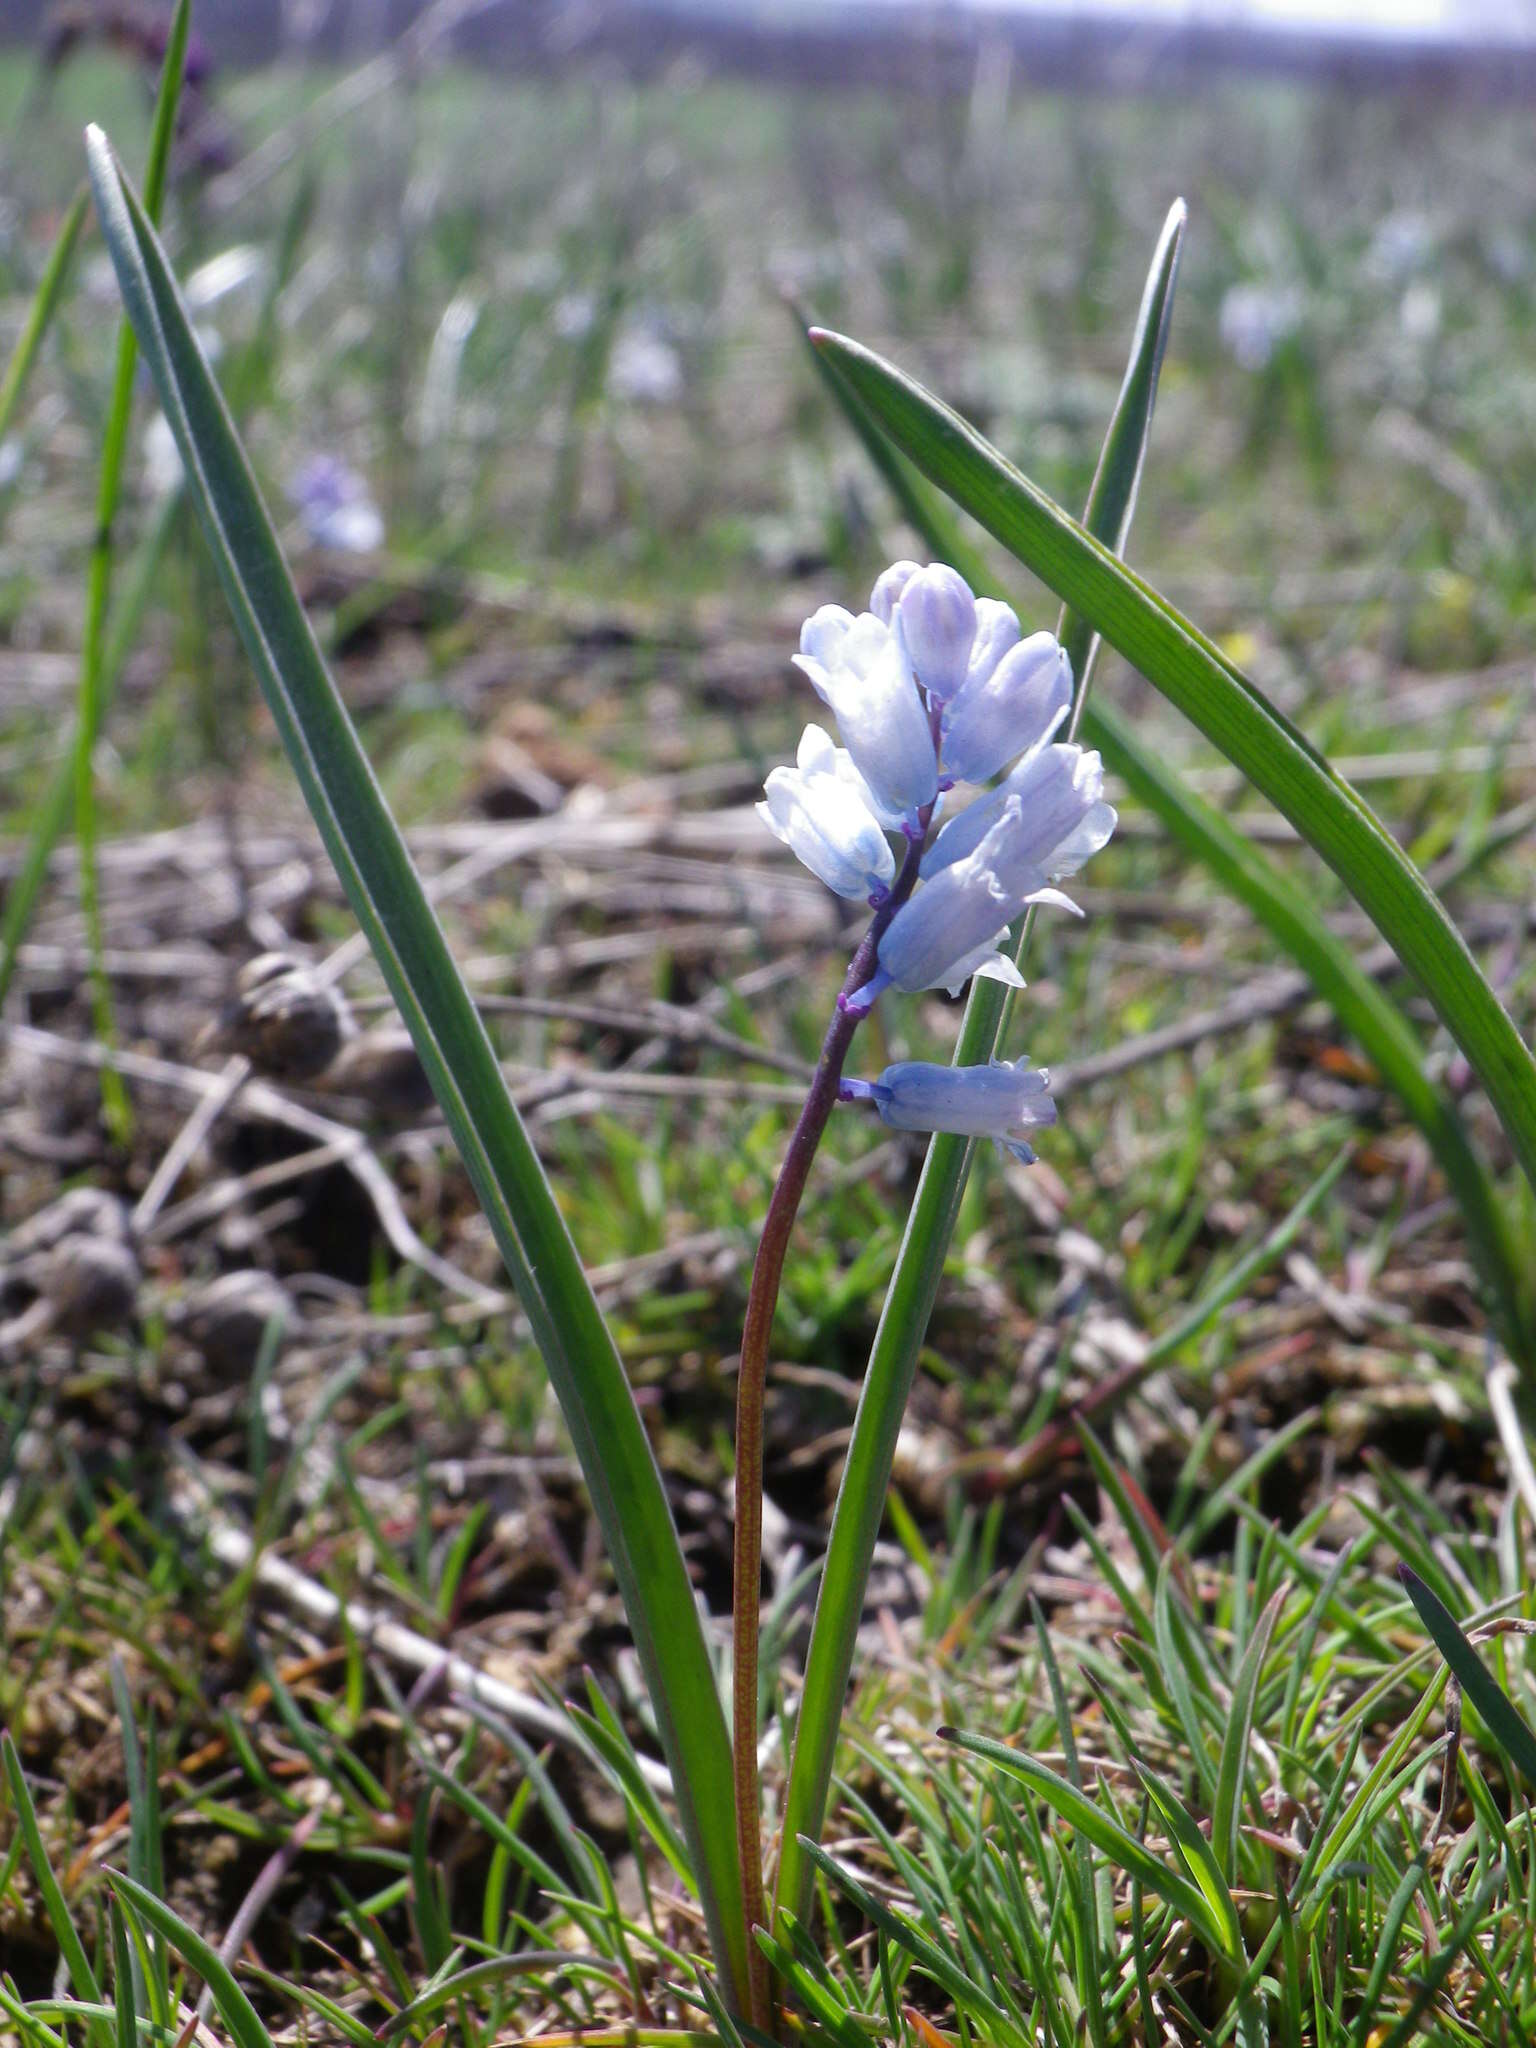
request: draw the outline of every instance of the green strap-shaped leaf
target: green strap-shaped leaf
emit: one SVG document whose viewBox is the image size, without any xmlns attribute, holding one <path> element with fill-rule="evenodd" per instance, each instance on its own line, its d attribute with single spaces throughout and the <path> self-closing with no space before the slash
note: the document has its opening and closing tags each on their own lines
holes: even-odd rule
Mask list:
<svg viewBox="0 0 1536 2048">
<path fill-rule="evenodd" d="M 295 773 L 344 888 L 411 1034 L 544 1356 L 602 1527 L 654 1706 L 714 1952 L 731 2000 L 746 1983 L 747 1944 L 734 1846 L 730 1748 L 702 1627 L 652 1449 L 612 1339 L 479 1018 L 309 627 L 220 392 L 199 349 L 163 250 L 100 130 L 86 139 L 91 183 L 123 297 L 173 431 L 226 597 Z"/>
<path fill-rule="evenodd" d="M 1162 1819 L 1175 1849 L 1208 1905 L 1221 1937 L 1218 1953 L 1229 1964 L 1245 1965 L 1241 1926 L 1232 1894 L 1211 1846 L 1195 1818 L 1166 1781 L 1141 1760 L 1134 1757 L 1130 1761 L 1138 1779 Z"/>
<path fill-rule="evenodd" d="M 1528 1178 L 1536 1188 L 1536 1063 L 1435 894 L 1361 797 L 1212 642 L 943 403 L 895 367 L 846 337 L 822 332 L 813 337 L 903 453 L 1054 590 L 1197 726 L 1328 862 L 1423 988 L 1481 1080 Z"/>
<path fill-rule="evenodd" d="M 941 1133 L 931 1140 L 872 1348 L 839 1488 L 817 1602 L 794 1735 L 774 1904 L 807 1919 L 813 1870 L 801 1840 L 820 1838 L 867 1577 L 884 1510 L 895 1446 L 972 1158 L 969 1140 Z M 1148 275 L 1130 361 L 1089 500 L 1089 519 L 1118 546 L 1124 544 L 1141 469 L 1171 313 L 1185 214 L 1182 201 L 1171 209 Z M 818 354 L 854 427 L 919 530 L 928 530 L 929 492 L 900 456 L 870 426 L 859 401 L 847 402 L 840 364 Z M 993 1054 L 1009 1011 L 1008 991 L 990 978 L 973 982 L 955 1053 L 956 1064 L 981 1064 Z M 1062 628 L 1082 692 L 1091 666 L 1090 633 L 1067 619 Z M 958 548 L 946 547 L 945 556 L 981 590 L 992 580 Z"/>
</svg>

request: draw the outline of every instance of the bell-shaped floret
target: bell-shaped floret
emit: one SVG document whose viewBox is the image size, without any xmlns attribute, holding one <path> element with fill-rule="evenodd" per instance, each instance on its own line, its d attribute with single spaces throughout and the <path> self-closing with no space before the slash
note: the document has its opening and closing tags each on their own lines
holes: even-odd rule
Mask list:
<svg viewBox="0 0 1536 2048">
<path fill-rule="evenodd" d="M 844 1080 L 839 1091 L 845 1101 L 871 1101 L 888 1128 L 911 1131 L 945 1132 L 966 1136 L 988 1137 L 1024 1163 L 1033 1163 L 1035 1155 L 1023 1133 L 1056 1122 L 1056 1106 L 1048 1092 L 1050 1075 L 1023 1062 L 1015 1064 L 994 1060 L 986 1065 L 957 1067 L 924 1062 L 900 1062 L 886 1068 L 876 1081 Z"/>
<path fill-rule="evenodd" d="M 861 1009 L 887 984 L 911 991 L 940 986 L 956 994 L 972 973 L 983 973 L 1022 986 L 1016 966 L 997 950 L 1012 921 L 1045 883 L 1045 875 L 1013 859 L 1013 849 L 1023 836 L 1022 804 L 1013 796 L 990 831 L 970 854 L 948 865 L 923 884 L 897 912 L 879 941 L 877 976 L 853 1001 Z"/>
<path fill-rule="evenodd" d="M 933 700 L 942 701 L 954 696 L 965 683 L 977 629 L 977 606 L 970 588 L 954 569 L 942 564 L 931 564 L 904 583 L 895 617 L 916 677 Z"/>
<path fill-rule="evenodd" d="M 839 607 L 825 605 L 804 624 L 796 663 L 835 714 L 843 741 L 883 816 L 915 825 L 918 812 L 932 803 L 937 793 L 937 763 L 930 719 L 919 695 L 900 635 L 869 612 L 855 618 Z"/>
<path fill-rule="evenodd" d="M 1118 814 L 1102 797 L 1103 771 L 1100 756 L 1071 742 L 1036 746 L 995 791 L 968 806 L 944 826 L 924 856 L 920 872 L 927 880 L 971 856 L 990 836 L 1016 801 L 1018 824 L 1005 864 L 1055 880 L 1073 873 L 1111 838 Z"/>
<path fill-rule="evenodd" d="M 965 687 L 945 706 L 940 759 L 944 774 L 960 781 L 985 782 L 1007 763 L 1050 737 L 1067 715 L 1073 692 L 1070 660 L 1053 635 L 1040 631 L 1005 652 L 988 673 L 977 675 L 975 661 Z"/>
<path fill-rule="evenodd" d="M 795 768 L 774 768 L 765 782 L 765 799 L 756 809 L 769 830 L 836 894 L 854 900 L 883 901 L 894 875 L 894 856 L 863 779 L 847 754 L 834 746 L 824 729 L 810 724 L 802 735 Z"/>
</svg>

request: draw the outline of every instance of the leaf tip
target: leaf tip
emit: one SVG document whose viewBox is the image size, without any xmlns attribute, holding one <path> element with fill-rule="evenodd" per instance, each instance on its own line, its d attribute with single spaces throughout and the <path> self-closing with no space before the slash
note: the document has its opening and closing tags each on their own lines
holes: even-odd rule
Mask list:
<svg viewBox="0 0 1536 2048">
<path fill-rule="evenodd" d="M 98 124 L 90 123 L 84 130 L 84 142 L 88 175 L 100 208 L 105 190 L 116 180 L 116 162 L 110 141 L 105 132 Z"/>
</svg>

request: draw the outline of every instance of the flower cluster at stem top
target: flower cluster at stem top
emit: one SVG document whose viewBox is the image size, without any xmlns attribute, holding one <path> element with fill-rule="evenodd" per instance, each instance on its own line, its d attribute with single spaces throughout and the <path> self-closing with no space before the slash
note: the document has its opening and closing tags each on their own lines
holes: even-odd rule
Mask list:
<svg viewBox="0 0 1536 2048">
<path fill-rule="evenodd" d="M 768 827 L 835 893 L 868 903 L 884 916 L 871 978 L 840 1001 L 846 1011 L 862 1016 L 886 988 L 959 990 L 974 973 L 1022 986 L 1017 969 L 1000 947 L 1013 921 L 1032 903 L 1077 907 L 1054 886 L 1109 841 L 1117 815 L 1104 798 L 1099 754 L 1055 737 L 1069 717 L 1074 689 L 1070 661 L 1052 633 L 1024 634 L 1010 606 L 975 596 L 954 568 L 901 561 L 881 573 L 864 614 L 826 604 L 804 623 L 796 662 L 837 720 L 842 748 L 819 725 L 806 726 L 794 766 L 772 770 L 758 811 Z M 981 1068 L 928 1068 L 910 1061 L 888 1069 L 877 1083 L 845 1082 L 843 1100 L 869 1100 L 893 1127 L 993 1135 L 1024 1157 L 1033 1157 L 1019 1131 L 1054 1119 L 1043 1074 L 997 1062 Z M 899 833 L 909 853 L 899 868 L 891 837 Z M 976 793 L 959 806 L 950 793 L 963 783 Z"/>
</svg>

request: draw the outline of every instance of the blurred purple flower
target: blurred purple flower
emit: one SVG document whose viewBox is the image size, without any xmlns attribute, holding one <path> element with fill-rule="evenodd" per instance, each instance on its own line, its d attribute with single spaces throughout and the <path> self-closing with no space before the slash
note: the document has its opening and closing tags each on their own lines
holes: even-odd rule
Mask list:
<svg viewBox="0 0 1536 2048">
<path fill-rule="evenodd" d="M 312 542 L 322 547 L 345 553 L 372 553 L 384 542 L 384 522 L 362 478 L 336 457 L 319 453 L 306 459 L 290 480 L 287 492 Z"/>
</svg>

